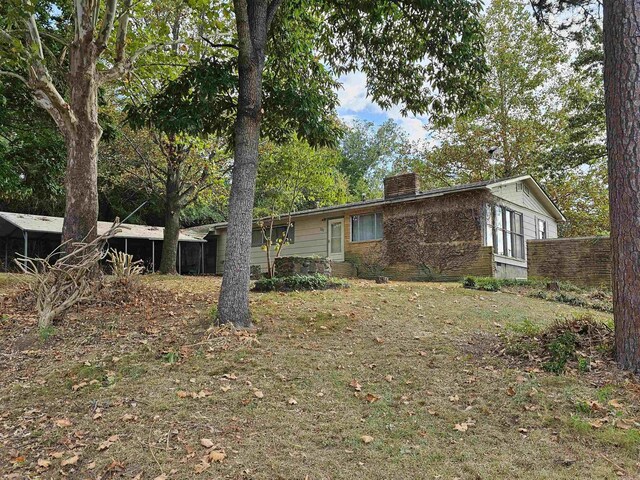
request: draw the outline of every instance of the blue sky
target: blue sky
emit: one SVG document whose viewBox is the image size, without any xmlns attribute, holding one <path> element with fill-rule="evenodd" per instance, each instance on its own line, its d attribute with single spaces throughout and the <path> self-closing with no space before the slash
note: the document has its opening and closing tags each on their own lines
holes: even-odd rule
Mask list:
<svg viewBox="0 0 640 480">
<path fill-rule="evenodd" d="M 399 124 L 407 133 L 411 140 L 426 140 L 428 132 L 423 127 L 428 124 L 428 118 L 424 116 L 411 116 L 403 117 L 400 112 L 401 107 L 397 106 L 389 110 L 383 110 L 367 97 L 366 76 L 362 71 L 341 76 L 339 80 L 344 87 L 338 90 L 338 96 L 341 104 L 337 111 L 339 115 L 347 124 L 355 119 L 368 120 L 378 125 L 391 118 Z"/>
</svg>

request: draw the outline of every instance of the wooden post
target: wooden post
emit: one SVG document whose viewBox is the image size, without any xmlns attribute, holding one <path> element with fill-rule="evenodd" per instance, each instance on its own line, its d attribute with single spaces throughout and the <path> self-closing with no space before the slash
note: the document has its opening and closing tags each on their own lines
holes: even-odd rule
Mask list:
<svg viewBox="0 0 640 480">
<path fill-rule="evenodd" d="M 125 252 L 123 253 L 128 254 L 128 240 L 126 237 L 124 240 L 125 249 L 124 247 Z"/>
<path fill-rule="evenodd" d="M 152 273 L 155 273 L 155 242 L 156 241 L 152 240 Z"/>
<path fill-rule="evenodd" d="M 28 232 L 26 231 L 23 232 L 24 240 L 24 255 L 25 259 L 23 261 L 23 265 L 26 270 L 27 265 L 27 261 L 26 258 L 28 255 Z"/>
</svg>

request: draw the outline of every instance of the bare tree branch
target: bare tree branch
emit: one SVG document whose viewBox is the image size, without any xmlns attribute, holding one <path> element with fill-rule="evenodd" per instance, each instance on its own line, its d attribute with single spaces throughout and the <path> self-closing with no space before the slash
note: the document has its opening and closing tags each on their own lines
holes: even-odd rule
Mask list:
<svg viewBox="0 0 640 480">
<path fill-rule="evenodd" d="M 29 86 L 27 79 L 20 75 L 16 73 L 7 71 L 1 71 L 0 69 L 0 75 L 3 75 L 15 78 L 19 80 L 24 84 L 27 86 Z"/>
<path fill-rule="evenodd" d="M 105 50 L 110 36 L 113 30 L 116 13 L 117 0 L 107 0 L 105 7 L 105 12 L 102 25 L 100 32 L 96 41 L 96 45 L 99 53 Z"/>
<path fill-rule="evenodd" d="M 201 39 L 205 41 L 210 47 L 215 48 L 231 48 L 239 51 L 239 47 L 237 45 L 229 43 L 215 43 L 213 42 L 209 39 L 201 35 Z"/>
</svg>

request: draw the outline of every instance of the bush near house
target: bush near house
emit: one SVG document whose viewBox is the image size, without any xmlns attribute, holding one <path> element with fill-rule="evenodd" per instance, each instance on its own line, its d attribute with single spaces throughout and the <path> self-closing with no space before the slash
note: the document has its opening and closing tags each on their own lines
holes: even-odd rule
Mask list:
<svg viewBox="0 0 640 480">
<path fill-rule="evenodd" d="M 315 273 L 306 275 L 296 275 L 268 278 L 263 278 L 256 281 L 252 290 L 258 292 L 283 291 L 323 290 L 337 288 L 346 288 L 350 285 L 344 280 L 330 277 L 326 275 Z"/>
</svg>

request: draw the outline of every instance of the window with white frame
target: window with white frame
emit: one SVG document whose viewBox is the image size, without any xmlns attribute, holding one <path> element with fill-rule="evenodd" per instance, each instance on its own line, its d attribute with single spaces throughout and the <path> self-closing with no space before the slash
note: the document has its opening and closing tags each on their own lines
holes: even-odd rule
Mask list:
<svg viewBox="0 0 640 480">
<path fill-rule="evenodd" d="M 524 244 L 523 217 L 521 213 L 509 209 L 502 206 L 496 205 L 493 209 L 489 209 L 487 216 L 486 236 L 485 241 L 486 245 L 493 245 L 496 254 L 519 259 L 524 259 Z M 493 232 L 492 237 L 488 232 Z"/>
<path fill-rule="evenodd" d="M 353 215 L 351 218 L 351 241 L 354 242 L 378 240 L 383 238 L 383 232 L 382 215 L 381 211 L 376 213 L 357 215 Z"/>
<path fill-rule="evenodd" d="M 540 239 L 546 239 L 547 237 L 547 222 L 544 220 L 538 219 L 537 222 L 537 238 Z"/>
</svg>

